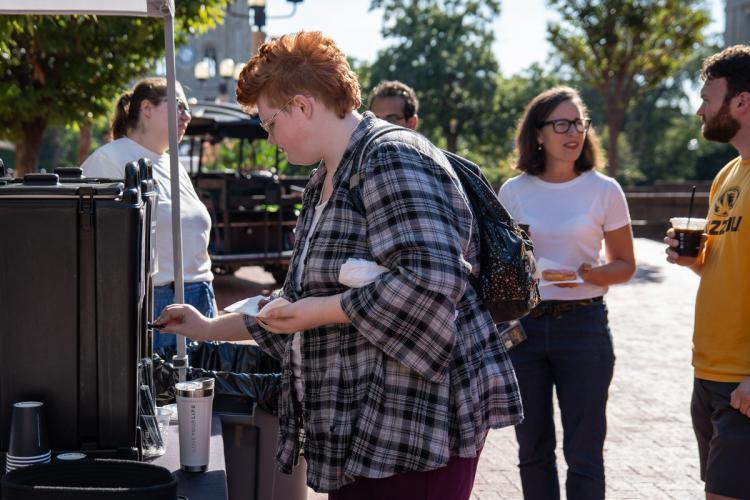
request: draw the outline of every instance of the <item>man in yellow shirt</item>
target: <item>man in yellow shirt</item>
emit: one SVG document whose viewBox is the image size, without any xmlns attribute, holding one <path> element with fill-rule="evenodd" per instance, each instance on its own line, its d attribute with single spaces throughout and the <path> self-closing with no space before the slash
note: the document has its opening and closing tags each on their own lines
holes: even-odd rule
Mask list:
<svg viewBox="0 0 750 500">
<path fill-rule="evenodd" d="M 750 225 L 750 189 L 750 45 L 737 45 L 705 59 L 700 76 L 704 82 L 701 92 L 702 103 L 696 114 L 703 120 L 702 133 L 706 139 L 731 144 L 741 154 L 718 173 L 712 184 L 707 225 L 698 257 L 679 256 L 674 249 L 678 244 L 671 229 L 667 234 L 667 261 L 690 268 L 701 277 L 696 303 L 693 343 L 693 362 L 695 376 L 691 407 L 692 422 L 698 443 L 702 478 L 705 482 L 706 499 L 710 500 L 750 498 Z"/>
</svg>

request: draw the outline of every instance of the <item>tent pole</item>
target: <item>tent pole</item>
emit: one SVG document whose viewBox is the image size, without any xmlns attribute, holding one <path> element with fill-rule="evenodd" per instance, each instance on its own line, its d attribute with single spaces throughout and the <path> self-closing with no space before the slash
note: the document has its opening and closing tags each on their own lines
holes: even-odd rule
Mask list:
<svg viewBox="0 0 750 500">
<path fill-rule="evenodd" d="M 169 136 L 171 194 L 173 251 L 174 265 L 174 285 L 175 303 L 184 304 L 184 280 L 183 269 L 182 236 L 180 194 L 180 172 L 177 129 L 176 82 L 175 68 L 174 19 L 173 14 L 164 15 L 165 51 L 165 59 L 167 79 L 168 130 Z M 188 362 L 186 351 L 186 338 L 176 334 L 177 352 L 173 359 L 174 365 L 178 370 L 179 381 L 185 381 Z"/>
</svg>

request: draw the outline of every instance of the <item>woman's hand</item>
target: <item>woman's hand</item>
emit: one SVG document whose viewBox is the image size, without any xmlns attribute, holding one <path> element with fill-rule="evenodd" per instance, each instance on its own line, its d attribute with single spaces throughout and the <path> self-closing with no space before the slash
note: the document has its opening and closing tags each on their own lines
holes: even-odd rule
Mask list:
<svg viewBox="0 0 750 500">
<path fill-rule="evenodd" d="M 578 274 L 584 282 L 588 282 L 588 278 L 589 278 L 593 268 L 592 264 L 586 263 L 582 263 L 579 267 L 577 271 Z"/>
<path fill-rule="evenodd" d="M 626 282 L 632 277 L 636 269 L 631 225 L 627 224 L 621 228 L 604 232 L 605 258 L 606 263 L 595 267 L 591 264 L 584 263 L 578 268 L 578 273 L 584 282 L 598 286 L 603 287 Z"/>
<path fill-rule="evenodd" d="M 210 334 L 211 320 L 202 315 L 196 308 L 188 304 L 172 304 L 163 309 L 159 317 L 154 321 L 154 325 L 165 333 L 169 333 L 178 334 L 196 340 L 212 340 Z"/>
<path fill-rule="evenodd" d="M 340 294 L 326 297 L 308 297 L 286 305 L 272 309 L 261 317 L 255 317 L 258 324 L 271 333 L 284 334 L 294 333 L 329 324 L 340 323 L 347 323 L 351 322 L 340 307 Z"/>
<path fill-rule="evenodd" d="M 587 282 L 587 277 L 591 271 L 593 266 L 587 263 L 582 263 L 577 270 L 578 277 L 579 275 L 584 282 Z M 574 288 L 579 286 L 579 283 L 566 283 L 558 283 L 554 285 L 560 288 Z"/>
</svg>

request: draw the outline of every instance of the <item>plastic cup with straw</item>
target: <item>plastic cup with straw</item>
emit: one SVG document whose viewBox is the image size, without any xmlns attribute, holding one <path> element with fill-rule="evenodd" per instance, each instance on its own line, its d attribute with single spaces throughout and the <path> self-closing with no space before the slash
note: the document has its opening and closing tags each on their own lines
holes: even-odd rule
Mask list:
<svg viewBox="0 0 750 500">
<path fill-rule="evenodd" d="M 691 196 L 689 206 L 687 225 L 690 226 L 690 221 L 692 217 L 696 187 L 694 184 L 691 191 Z"/>
<path fill-rule="evenodd" d="M 694 202 L 696 186 L 692 186 L 692 189 L 688 213 L 688 217 L 677 217 L 670 219 L 673 228 L 675 233 L 675 237 L 678 241 L 678 245 L 675 249 L 679 256 L 697 257 L 699 253 L 701 240 L 706 224 L 706 219 L 693 217 Z"/>
</svg>

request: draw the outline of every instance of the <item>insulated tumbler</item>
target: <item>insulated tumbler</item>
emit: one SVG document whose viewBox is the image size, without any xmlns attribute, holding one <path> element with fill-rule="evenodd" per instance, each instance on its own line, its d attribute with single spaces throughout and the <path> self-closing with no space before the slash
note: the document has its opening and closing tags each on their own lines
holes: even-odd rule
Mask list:
<svg viewBox="0 0 750 500">
<path fill-rule="evenodd" d="M 180 382 L 175 385 L 179 422 L 179 440 L 181 469 L 188 472 L 204 472 L 208 469 L 212 413 L 212 405 L 214 390 L 214 379 L 205 377 L 186 382 Z"/>
</svg>

